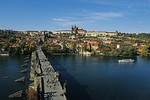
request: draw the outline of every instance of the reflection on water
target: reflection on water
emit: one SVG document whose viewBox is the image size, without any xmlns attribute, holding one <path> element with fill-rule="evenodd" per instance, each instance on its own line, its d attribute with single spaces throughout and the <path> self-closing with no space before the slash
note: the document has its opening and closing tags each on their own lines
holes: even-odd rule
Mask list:
<svg viewBox="0 0 150 100">
<path fill-rule="evenodd" d="M 135 62 L 131 64 L 131 63 L 118 64 L 118 60 L 123 58 L 111 57 L 101 57 L 81 56 L 77 55 L 75 56 L 55 56 L 55 66 L 60 66 L 60 68 L 62 75 L 61 74 L 62 78 L 63 79 L 68 81 L 68 87 L 69 87 L 67 95 L 69 98 L 69 100 L 87 100 L 86 96 L 87 97 L 91 100 L 150 100 L 150 95 L 149 97 L 150 91 L 150 77 L 149 79 L 150 73 L 150 67 L 142 67 L 145 66 L 149 66 L 150 64 L 150 59 L 148 58 L 142 58 L 138 57 L 130 58 L 135 60 Z M 60 65 L 56 65 L 56 63 L 58 64 Z"/>
<path fill-rule="evenodd" d="M 149 62 L 150 61 L 150 57 L 142 57 L 141 60 L 142 58 L 143 62 Z"/>
</svg>

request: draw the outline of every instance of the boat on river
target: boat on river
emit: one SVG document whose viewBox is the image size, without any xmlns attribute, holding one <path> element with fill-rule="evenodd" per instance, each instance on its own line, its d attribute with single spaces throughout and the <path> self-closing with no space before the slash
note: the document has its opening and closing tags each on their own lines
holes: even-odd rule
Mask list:
<svg viewBox="0 0 150 100">
<path fill-rule="evenodd" d="M 9 51 L 0 51 L 0 56 L 9 56 Z"/>
<path fill-rule="evenodd" d="M 121 59 L 123 60 L 118 60 L 119 63 L 130 63 L 135 61 L 132 59 Z"/>
</svg>

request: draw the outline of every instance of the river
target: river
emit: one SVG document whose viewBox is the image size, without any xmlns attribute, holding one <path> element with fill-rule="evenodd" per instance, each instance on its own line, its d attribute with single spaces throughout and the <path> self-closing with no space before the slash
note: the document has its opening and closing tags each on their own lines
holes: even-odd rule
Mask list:
<svg viewBox="0 0 150 100">
<path fill-rule="evenodd" d="M 143 58 L 139 57 L 132 58 L 136 61 L 133 63 L 118 63 L 118 60 L 122 58 L 110 57 L 97 57 L 81 56 L 77 55 L 75 56 L 59 56 L 49 57 L 53 59 L 50 59 L 53 65 L 56 69 L 60 70 L 62 80 L 67 80 L 67 94 L 68 100 L 150 100 L 150 58 L 146 57 Z"/>
<path fill-rule="evenodd" d="M 0 56 L 0 100 L 11 100 L 13 99 L 9 99 L 8 96 L 9 95 L 17 91 L 22 90 L 23 90 L 25 94 L 25 90 L 28 88 L 29 83 L 30 83 L 28 79 L 29 79 L 29 70 L 30 68 L 28 63 L 28 68 L 27 66 L 28 72 L 26 73 L 20 73 L 21 70 L 25 69 L 25 68 L 21 66 L 24 62 L 24 57 L 22 56 L 14 57 L 16 56 Z M 22 77 L 24 76 L 26 77 L 25 82 L 19 83 L 15 82 L 14 80 L 18 79 L 18 78 Z M 15 100 L 26 100 L 26 98 L 24 94 L 23 97 L 24 98 L 18 99 Z M 8 76 L 9 76 L 9 78 L 5 78 Z"/>
<path fill-rule="evenodd" d="M 67 94 L 68 100 L 150 100 L 150 58 L 146 57 L 143 58 L 139 57 L 132 58 L 136 61 L 133 63 L 129 63 L 119 64 L 117 60 L 122 58 L 110 57 L 92 57 L 88 56 L 70 55 L 63 55 L 61 56 L 56 56 L 50 57 L 50 60 L 52 64 L 55 68 L 56 70 L 60 70 L 61 74 L 61 77 L 62 81 L 68 80 L 67 81 Z M 9 100 L 8 95 L 14 92 L 22 89 L 25 91 L 29 84 L 29 70 L 30 68 L 28 63 L 28 73 L 24 74 L 19 72 L 25 68 L 21 67 L 24 61 L 24 57 L 22 56 L 17 57 L 13 56 L 4 57 L 0 56 L 0 100 Z M 17 78 L 25 76 L 26 76 L 26 81 L 23 83 L 17 83 L 13 81 Z M 4 78 L 6 76 L 11 76 L 8 79 Z M 25 100 L 25 96 L 23 99 Z"/>
</svg>

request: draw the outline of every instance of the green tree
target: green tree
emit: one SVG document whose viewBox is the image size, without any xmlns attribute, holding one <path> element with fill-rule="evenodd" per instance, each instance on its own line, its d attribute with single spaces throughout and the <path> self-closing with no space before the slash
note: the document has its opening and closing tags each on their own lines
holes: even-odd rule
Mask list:
<svg viewBox="0 0 150 100">
<path fill-rule="evenodd" d="M 74 51 L 76 51 L 76 45 L 77 45 L 76 41 L 71 41 L 70 45 L 71 43 L 71 45 L 70 49 Z"/>
<path fill-rule="evenodd" d="M 147 56 L 150 52 L 150 46 L 143 46 L 141 49 L 140 55 L 143 56 Z"/>
<path fill-rule="evenodd" d="M 130 47 L 124 47 L 117 49 L 112 50 L 110 53 L 111 56 L 133 56 L 137 55 L 137 48 L 132 46 L 128 46 Z"/>
<path fill-rule="evenodd" d="M 66 43 L 65 40 L 62 44 L 63 48 L 62 50 L 63 52 L 67 52 L 68 50 L 67 45 L 66 47 Z"/>
</svg>

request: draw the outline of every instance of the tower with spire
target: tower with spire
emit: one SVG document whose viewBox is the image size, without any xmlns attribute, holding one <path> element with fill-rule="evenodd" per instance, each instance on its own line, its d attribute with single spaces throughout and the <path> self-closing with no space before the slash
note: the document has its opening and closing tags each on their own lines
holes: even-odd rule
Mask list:
<svg viewBox="0 0 150 100">
<path fill-rule="evenodd" d="M 72 28 L 72 33 L 75 33 L 76 35 L 78 28 L 76 25 L 73 25 Z"/>
</svg>

